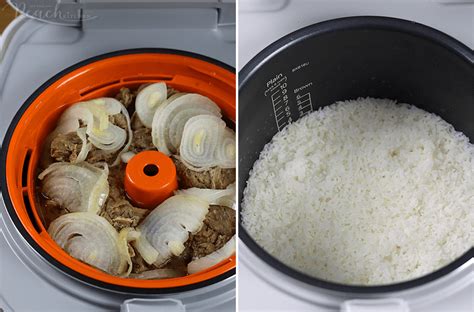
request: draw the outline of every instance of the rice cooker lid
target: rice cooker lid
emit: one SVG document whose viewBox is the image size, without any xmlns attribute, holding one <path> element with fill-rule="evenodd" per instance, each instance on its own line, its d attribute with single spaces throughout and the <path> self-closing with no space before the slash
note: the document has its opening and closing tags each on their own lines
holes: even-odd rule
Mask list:
<svg viewBox="0 0 474 312">
<path fill-rule="evenodd" d="M 49 23 L 67 26 L 80 26 L 86 20 L 94 19 L 106 10 L 113 10 L 118 12 L 118 14 L 124 14 L 123 10 L 181 9 L 186 13 L 186 9 L 212 9 L 216 11 L 217 21 L 218 26 L 224 26 L 235 25 L 235 0 L 145 0 L 141 1 L 127 0 L 84 0 L 80 1 L 44 0 L 7 0 L 8 3 L 20 13 L 34 19 Z"/>
</svg>

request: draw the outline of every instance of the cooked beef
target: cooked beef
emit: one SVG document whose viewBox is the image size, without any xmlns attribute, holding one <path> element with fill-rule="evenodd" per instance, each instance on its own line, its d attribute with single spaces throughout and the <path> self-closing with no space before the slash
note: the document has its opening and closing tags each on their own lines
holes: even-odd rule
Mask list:
<svg viewBox="0 0 474 312">
<path fill-rule="evenodd" d="M 191 241 L 189 238 L 185 243 L 185 248 L 181 255 L 177 256 L 173 256 L 166 265 L 162 266 L 164 267 L 162 268 L 173 269 L 185 275 L 187 274 L 187 264 L 192 260 L 192 256 Z"/>
<path fill-rule="evenodd" d="M 72 162 L 76 160 L 82 148 L 82 141 L 79 137 L 76 132 L 72 132 L 65 134 L 59 134 L 51 141 L 50 154 L 53 159 L 60 162 Z M 89 152 L 86 160 L 91 163 L 105 161 L 109 163 L 113 161 L 117 157 L 118 153 L 110 153 L 96 148 L 93 145 Z M 115 115 L 109 116 L 109 121 L 114 124 L 124 129 L 127 129 L 127 122 L 125 116 L 122 114 L 117 114 Z"/>
<path fill-rule="evenodd" d="M 141 129 L 134 130 L 133 133 L 133 138 L 132 143 L 130 147 L 130 151 L 137 153 L 147 150 L 154 150 L 156 149 L 154 145 L 153 144 L 151 134 L 151 129 L 147 128 L 139 128 Z"/>
<path fill-rule="evenodd" d="M 118 126 L 123 129 L 127 130 L 128 128 L 128 126 L 126 118 L 122 113 L 118 113 L 120 114 L 117 114 L 109 116 L 109 122 L 113 123 L 113 124 Z"/>
<path fill-rule="evenodd" d="M 123 177 L 124 179 L 123 172 L 124 167 L 123 165 L 115 167 L 109 168 L 109 174 L 108 178 L 109 188 L 109 194 L 108 198 L 112 199 L 116 201 L 124 199 L 124 194 Z"/>
<path fill-rule="evenodd" d="M 235 233 L 235 221 L 236 215 L 235 211 L 231 208 L 224 206 L 215 205 L 211 205 L 204 221 L 205 224 L 210 228 L 222 235 L 226 236 L 230 239 Z"/>
<path fill-rule="evenodd" d="M 188 240 L 185 243 L 185 248 L 180 256 L 174 256 L 161 268 L 173 269 L 185 274 L 187 270 L 187 265 L 191 260 L 203 257 L 221 248 L 235 233 L 235 211 L 229 207 L 213 205 L 209 207 L 209 211 L 204 221 L 203 227 L 195 235 L 190 235 Z M 133 272 L 138 273 L 154 268 L 145 263 L 140 257 L 133 260 L 134 265 Z"/>
<path fill-rule="evenodd" d="M 139 273 L 150 270 L 155 269 L 155 266 L 151 265 L 148 265 L 138 252 L 135 252 L 135 255 L 131 257 L 133 267 L 132 269 L 132 273 Z"/>
<path fill-rule="evenodd" d="M 121 88 L 119 92 L 116 96 L 116 98 L 119 102 L 120 101 L 128 110 L 130 106 L 131 107 L 134 102 L 135 98 L 135 95 L 130 89 L 126 88 Z"/>
<path fill-rule="evenodd" d="M 177 270 L 178 275 L 187 275 L 187 265 L 191 260 L 205 256 L 222 247 L 235 233 L 235 213 L 233 209 L 222 206 L 211 206 L 201 229 L 195 235 L 190 234 L 189 238 L 185 243 L 185 248 L 181 256 L 173 256 L 162 268 Z M 127 227 L 135 227 L 146 217 L 150 210 L 135 207 L 128 199 L 123 186 L 123 177 L 126 164 L 109 167 L 109 194 L 105 203 L 99 214 L 107 220 L 118 231 Z M 216 167 L 204 172 L 198 172 L 190 169 L 177 159 L 173 159 L 176 165 L 179 179 L 180 188 L 200 187 L 205 188 L 223 189 L 235 181 L 235 169 L 224 169 Z M 133 139 L 129 150 L 136 153 L 146 150 L 156 150 L 151 138 L 151 129 L 145 127 L 139 119 L 135 111 L 135 101 L 137 93 L 150 84 L 142 84 L 136 92 L 126 88 L 122 88 L 116 97 L 127 109 L 131 117 L 131 127 L 133 131 Z M 82 146 L 82 141 L 75 132 L 66 134 L 58 135 L 52 140 L 51 147 L 48 152 L 54 161 L 64 161 L 71 162 L 76 160 Z M 38 199 L 46 212 L 42 214 L 46 226 L 59 216 L 69 212 L 60 207 L 59 204 L 40 195 Z M 93 146 L 88 154 L 86 161 L 92 164 L 105 161 L 110 165 L 116 158 L 119 152 L 111 153 L 105 152 Z M 132 262 L 132 273 L 140 273 L 158 268 L 153 265 L 148 265 L 130 244 L 129 246 Z M 123 129 L 127 129 L 127 122 L 124 114 L 117 114 L 109 117 L 109 121 Z M 172 88 L 168 88 L 168 97 L 178 92 Z M 81 121 L 80 127 L 85 126 Z"/>
<path fill-rule="evenodd" d="M 177 158 L 173 157 L 173 160 L 176 166 L 179 183 L 180 188 L 187 188 L 196 187 L 201 188 L 224 189 L 229 185 L 235 182 L 235 169 L 227 169 L 218 167 L 214 167 L 209 170 L 205 171 L 195 171 L 187 167 Z"/>
<path fill-rule="evenodd" d="M 108 180 L 109 184 L 109 195 L 105 204 L 100 213 L 100 215 L 107 219 L 118 231 L 127 227 L 134 227 L 148 214 L 149 210 L 135 207 L 126 199 L 126 197 L 123 185 L 123 175 L 124 169 L 119 167 L 110 168 Z"/>
<path fill-rule="evenodd" d="M 104 151 L 93 146 L 92 147 L 87 156 L 86 161 L 92 164 L 99 162 L 106 162 L 110 164 L 115 160 L 118 154 L 118 152 L 112 153 Z"/>
<path fill-rule="evenodd" d="M 145 126 L 141 121 L 139 118 L 137 113 L 135 111 L 132 115 L 131 120 L 131 126 L 132 130 L 136 130 L 138 129 L 145 128 Z"/>
<path fill-rule="evenodd" d="M 59 162 L 71 162 L 76 160 L 79 153 L 82 147 L 82 141 L 76 133 L 77 132 L 72 132 L 65 134 L 59 134 L 53 139 L 51 143 L 50 154 L 53 159 Z"/>
<path fill-rule="evenodd" d="M 70 212 L 69 211 L 63 208 L 55 201 L 51 199 L 48 199 L 43 196 L 41 196 L 40 202 L 43 210 L 42 211 L 43 216 L 42 216 L 44 220 L 46 229 L 49 227 L 50 223 L 60 216 Z"/>
<path fill-rule="evenodd" d="M 179 91 L 173 88 L 169 87 L 168 86 L 167 93 L 167 97 L 169 97 L 177 93 L 179 93 Z"/>
<path fill-rule="evenodd" d="M 73 132 L 66 134 L 58 134 L 53 140 L 51 144 L 50 154 L 52 158 L 56 161 L 61 162 L 72 162 L 76 160 L 79 153 L 82 147 L 82 142 L 75 132 Z M 112 162 L 117 158 L 118 152 L 112 153 L 104 151 L 92 146 L 92 147 L 87 156 L 86 161 L 92 164 L 99 162 L 106 162 L 110 164 Z"/>
<path fill-rule="evenodd" d="M 192 251 L 190 247 L 191 240 L 188 240 L 185 244 L 185 249 L 180 256 L 173 256 L 166 264 L 161 266 L 160 268 L 172 269 L 177 271 L 179 275 L 187 275 L 187 265 L 192 259 Z M 156 266 L 152 264 L 152 265 L 147 264 L 140 254 L 134 251 L 131 254 L 133 266 L 132 273 L 139 273 L 150 270 L 156 269 Z"/>
<path fill-rule="evenodd" d="M 195 259 L 203 257 L 221 248 L 235 233 L 235 212 L 233 209 L 223 206 L 210 206 L 209 211 L 204 222 L 203 226 L 200 231 L 190 237 L 190 247 L 192 251 L 192 258 Z"/>
<path fill-rule="evenodd" d="M 108 199 L 103 209 L 101 210 L 100 215 L 106 219 L 119 231 L 124 228 L 137 226 L 141 218 L 139 215 L 134 212 L 136 208 L 131 205 L 127 200 L 116 201 Z"/>
</svg>

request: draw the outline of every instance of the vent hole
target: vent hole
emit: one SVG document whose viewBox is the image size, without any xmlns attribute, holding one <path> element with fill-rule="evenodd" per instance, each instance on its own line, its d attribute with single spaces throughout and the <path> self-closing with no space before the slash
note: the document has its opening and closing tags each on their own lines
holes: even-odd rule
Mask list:
<svg viewBox="0 0 474 312">
<path fill-rule="evenodd" d="M 169 81 L 173 79 L 173 76 L 168 76 L 165 75 L 161 76 L 141 76 L 127 77 L 122 79 L 123 82 L 138 81 Z"/>
<path fill-rule="evenodd" d="M 146 175 L 152 177 L 157 175 L 159 171 L 159 168 L 154 164 L 149 164 L 144 167 L 143 171 L 145 174 Z"/>
<path fill-rule="evenodd" d="M 28 170 L 29 168 L 31 155 L 32 151 L 30 150 L 28 150 L 24 159 L 22 170 L 22 187 L 26 187 L 28 183 Z"/>
<path fill-rule="evenodd" d="M 33 210 L 28 194 L 23 194 L 23 199 L 26 211 L 31 222 L 37 233 L 41 233 L 42 231 L 41 227 L 40 226 L 37 222 L 37 221 L 33 212 Z"/>
<path fill-rule="evenodd" d="M 109 86 L 118 84 L 121 82 L 118 80 L 114 81 L 113 81 L 98 85 L 95 86 L 91 88 L 85 90 L 80 93 L 80 96 L 83 97 L 96 91 Z"/>
</svg>

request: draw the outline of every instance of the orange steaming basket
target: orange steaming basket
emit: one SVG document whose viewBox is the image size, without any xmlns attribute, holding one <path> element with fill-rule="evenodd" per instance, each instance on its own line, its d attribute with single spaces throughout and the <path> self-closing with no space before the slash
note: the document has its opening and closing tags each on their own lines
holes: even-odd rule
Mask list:
<svg viewBox="0 0 474 312">
<path fill-rule="evenodd" d="M 145 289 L 165 289 L 204 283 L 223 275 L 227 275 L 235 269 L 235 256 L 228 259 L 202 272 L 184 277 L 161 280 L 141 280 L 116 277 L 105 273 L 75 259 L 62 250 L 49 236 L 39 217 L 37 204 L 35 199 L 36 169 L 41 152 L 42 145 L 47 135 L 53 130 L 60 115 L 68 106 L 77 102 L 105 96 L 114 97 L 122 87 L 137 88 L 140 84 L 163 81 L 168 85 L 181 91 L 199 93 L 210 98 L 219 105 L 225 117 L 235 123 L 236 110 L 235 99 L 235 74 L 232 70 L 217 62 L 206 58 L 174 51 L 160 51 L 158 52 L 132 52 L 102 56 L 76 65 L 55 77 L 30 98 L 30 103 L 21 115 L 11 137 L 6 158 L 6 184 L 16 217 L 30 237 L 32 245 L 36 245 L 56 262 L 67 268 L 66 272 L 76 272 L 87 280 L 93 280 L 117 287 Z"/>
</svg>

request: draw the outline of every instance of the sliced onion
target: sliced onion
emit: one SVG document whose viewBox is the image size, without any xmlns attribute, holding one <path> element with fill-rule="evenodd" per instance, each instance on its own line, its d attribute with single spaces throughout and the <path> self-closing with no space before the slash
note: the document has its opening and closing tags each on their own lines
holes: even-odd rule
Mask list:
<svg viewBox="0 0 474 312">
<path fill-rule="evenodd" d="M 217 161 L 217 166 L 224 168 L 236 168 L 236 139 L 235 132 L 228 128 L 226 128 L 221 136 L 217 147 L 215 156 Z"/>
<path fill-rule="evenodd" d="M 84 161 L 92 147 L 91 143 L 88 143 L 86 133 L 86 129 L 84 128 L 79 128 L 76 132 L 78 136 L 81 140 L 82 144 L 80 152 L 77 157 L 72 163 L 78 163 Z"/>
<path fill-rule="evenodd" d="M 89 135 L 89 139 L 92 144 L 96 147 L 102 150 L 110 152 L 115 152 L 119 150 L 125 143 L 127 138 L 127 134 L 125 130 L 115 125 L 111 124 L 108 127 L 107 131 L 93 132 Z"/>
<path fill-rule="evenodd" d="M 89 139 L 93 145 L 102 150 L 110 152 L 114 152 L 120 149 L 125 144 L 127 137 L 127 131 L 109 122 L 109 116 L 121 113 L 125 115 L 129 132 L 129 142 L 131 134 L 130 124 L 130 120 L 127 109 L 118 100 L 111 98 L 99 98 L 86 103 L 86 108 L 94 114 L 94 123 L 91 125 L 87 124 L 87 134 L 89 135 Z"/>
<path fill-rule="evenodd" d="M 119 113 L 123 112 L 123 105 L 121 102 L 114 98 L 102 97 L 104 98 L 99 98 L 89 101 L 96 105 L 103 105 L 108 115 L 115 115 Z"/>
<path fill-rule="evenodd" d="M 176 93 L 172 95 L 163 103 L 163 104 L 158 107 L 154 114 L 153 118 L 152 125 L 158 122 L 157 120 L 162 116 L 164 109 L 170 104 L 178 98 L 186 94 L 187 93 Z"/>
<path fill-rule="evenodd" d="M 175 194 L 179 194 L 190 195 L 196 196 L 205 200 L 211 205 L 216 205 L 225 206 L 230 208 L 235 209 L 235 183 L 229 185 L 226 189 L 214 189 L 194 188 L 196 187 L 176 191 Z"/>
<path fill-rule="evenodd" d="M 52 239 L 63 249 L 73 257 L 113 275 L 118 275 L 127 276 L 133 267 L 128 249 L 128 241 L 138 238 L 138 233 L 129 228 L 123 229 L 119 234 L 114 228 L 106 219 L 97 215 L 86 212 L 76 212 L 63 215 L 53 221 L 49 227 L 48 232 Z"/>
<path fill-rule="evenodd" d="M 182 160 L 186 163 L 194 167 L 207 168 L 213 167 L 219 164 L 217 157 L 218 144 L 222 141 L 221 137 L 222 137 L 226 127 L 226 123 L 216 116 L 208 115 L 200 115 L 189 119 L 185 126 L 180 147 L 180 155 Z"/>
<path fill-rule="evenodd" d="M 186 94 L 177 98 L 164 107 L 162 110 L 155 112 L 152 125 L 152 133 L 153 143 L 157 148 L 160 151 L 168 155 L 174 154 L 178 151 L 181 141 L 181 139 L 185 125 L 190 118 L 200 115 L 211 115 L 221 117 L 220 109 L 213 101 L 206 97 L 198 94 Z"/>
<path fill-rule="evenodd" d="M 141 128 L 145 128 L 145 127 L 142 123 L 138 117 L 136 111 L 132 114 L 131 119 L 131 126 L 132 130 L 136 130 Z"/>
<path fill-rule="evenodd" d="M 54 200 L 60 204 L 60 206 L 70 212 L 87 212 L 96 213 L 101 209 L 105 202 L 109 192 L 108 175 L 108 169 L 106 164 L 104 164 L 104 169 L 102 170 L 87 163 L 73 164 L 62 162 L 52 164 L 37 177 L 42 181 L 42 193 L 50 199 Z"/>
<path fill-rule="evenodd" d="M 62 114 L 57 126 L 57 130 L 61 133 L 67 133 L 75 131 L 80 127 L 79 120 L 87 125 L 87 135 L 94 131 L 102 131 L 107 129 L 109 123 L 108 116 L 117 114 L 121 112 L 121 106 L 123 106 L 119 101 L 113 98 L 100 98 L 89 101 L 76 103 L 70 107 Z"/>
<path fill-rule="evenodd" d="M 151 264 L 155 262 L 159 258 L 159 254 L 157 250 L 153 247 L 147 239 L 142 232 L 142 234 L 139 239 L 136 240 L 133 244 L 136 250 L 142 257 L 146 263 Z"/>
<path fill-rule="evenodd" d="M 55 131 L 59 133 L 64 134 L 75 131 L 80 128 L 80 120 L 85 124 L 93 124 L 94 120 L 94 116 L 91 111 L 87 107 L 86 102 L 79 102 L 69 107 L 61 116 L 56 127 Z"/>
<path fill-rule="evenodd" d="M 128 151 L 126 152 L 124 152 L 121 156 L 121 161 L 124 163 L 128 163 L 132 157 L 133 158 L 136 154 L 135 153 Z"/>
<path fill-rule="evenodd" d="M 167 85 L 163 82 L 151 84 L 142 89 L 137 95 L 135 104 L 136 110 L 138 116 L 141 121 L 146 127 L 151 128 L 154 114 L 156 110 L 167 98 Z"/>
<path fill-rule="evenodd" d="M 121 256 L 122 257 L 126 259 L 128 266 L 126 273 L 121 275 L 123 276 L 128 276 L 131 272 L 133 268 L 133 264 L 131 260 L 129 248 L 129 243 L 136 240 L 140 237 L 140 233 L 134 229 L 132 228 L 123 228 L 119 233 L 118 240 L 118 244 L 116 244 L 120 247 L 118 250 Z M 123 248 L 124 245 L 127 248 Z"/>
<path fill-rule="evenodd" d="M 152 211 L 136 229 L 142 234 L 134 243 L 136 249 L 148 264 L 153 264 L 160 266 L 166 263 L 172 255 L 179 256 L 185 248 L 184 244 L 187 240 L 190 233 L 195 233 L 201 228 L 209 207 L 208 203 L 198 197 L 189 195 L 175 195 L 166 200 Z"/>
<path fill-rule="evenodd" d="M 133 132 L 131 126 L 131 122 L 130 117 L 126 108 L 123 104 L 119 102 L 121 106 L 121 113 L 125 116 L 127 124 L 127 134 L 128 138 L 127 142 L 119 153 L 116 159 L 112 165 L 113 166 L 118 165 L 120 162 L 121 158 L 121 154 L 122 154 L 128 150 L 132 142 L 133 138 Z"/>
<path fill-rule="evenodd" d="M 236 246 L 236 239 L 234 235 L 223 247 L 204 257 L 191 261 L 188 265 L 188 274 L 193 274 L 204 270 L 215 265 L 224 260 L 230 257 L 235 253 Z"/>
<path fill-rule="evenodd" d="M 129 278 L 140 279 L 144 279 L 148 280 L 155 279 L 166 279 L 171 278 L 182 277 L 183 275 L 182 273 L 177 270 L 173 269 L 155 269 L 153 270 L 146 271 L 139 273 L 135 274 L 131 274 L 130 273 Z"/>
<path fill-rule="evenodd" d="M 76 131 L 83 141 L 80 158 L 77 162 L 85 160 L 90 149 L 84 142 L 83 133 L 79 132 L 80 128 L 80 121 L 86 125 L 85 133 L 87 134 L 89 142 L 97 148 L 110 153 L 116 152 L 122 148 L 122 149 L 112 165 L 117 165 L 120 161 L 120 154 L 127 150 L 131 143 L 133 134 L 131 129 L 130 118 L 127 109 L 117 100 L 113 98 L 99 98 L 89 101 L 76 103 L 70 107 L 62 114 L 57 126 L 53 133 L 56 134 L 61 133 L 63 134 Z M 127 129 L 125 130 L 109 122 L 109 116 L 115 115 L 120 113 L 125 116 L 127 123 Z"/>
</svg>

